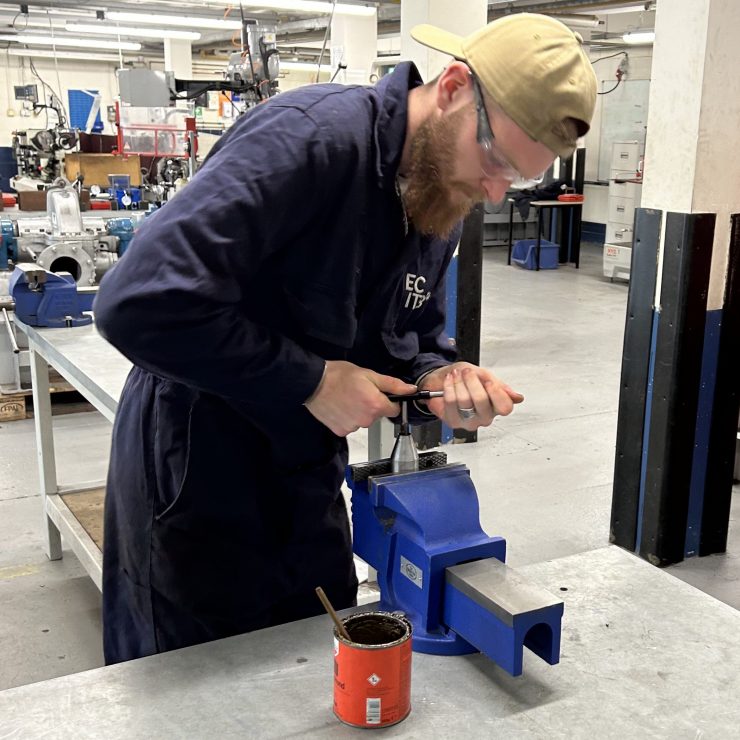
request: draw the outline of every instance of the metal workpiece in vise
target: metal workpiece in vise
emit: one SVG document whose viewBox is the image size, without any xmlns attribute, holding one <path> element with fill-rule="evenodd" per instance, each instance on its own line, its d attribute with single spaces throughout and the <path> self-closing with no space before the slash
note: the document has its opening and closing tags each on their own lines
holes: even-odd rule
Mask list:
<svg viewBox="0 0 740 740">
<path fill-rule="evenodd" d="M 461 463 L 448 464 L 444 452 L 411 453 L 412 437 L 403 431 L 409 417 L 402 412 L 401 429 L 392 458 L 348 466 L 346 479 L 352 492 L 353 548 L 355 553 L 377 571 L 382 610 L 404 612 L 413 625 L 413 647 L 417 652 L 445 655 L 458 655 L 481 651 L 513 676 L 521 675 L 524 646 L 552 665 L 559 662 L 563 601 L 541 588 L 530 583 L 505 563 L 506 543 L 503 537 L 489 537 L 480 526 L 478 497 L 467 467 Z"/>
<path fill-rule="evenodd" d="M 15 269 L 9 280 L 8 289 L 13 302 L 16 316 L 27 325 L 43 327 L 61 327 L 82 326 L 92 323 L 92 317 L 82 312 L 92 310 L 94 291 L 79 290 L 72 275 L 68 273 L 53 273 L 31 264 L 19 264 Z"/>
<path fill-rule="evenodd" d="M 391 456 L 391 469 L 393 473 L 408 472 L 413 472 L 418 470 L 419 462 L 419 454 L 411 432 L 411 426 L 408 419 L 408 401 L 400 400 L 401 414 L 401 418 L 397 436 Z"/>
</svg>

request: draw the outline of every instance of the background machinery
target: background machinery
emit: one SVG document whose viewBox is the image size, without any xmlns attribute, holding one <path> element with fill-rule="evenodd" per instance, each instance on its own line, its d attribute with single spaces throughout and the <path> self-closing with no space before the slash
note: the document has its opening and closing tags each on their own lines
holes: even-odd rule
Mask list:
<svg viewBox="0 0 740 740">
<path fill-rule="evenodd" d="M 71 281 L 76 288 L 91 290 L 125 251 L 134 235 L 137 220 L 144 217 L 144 212 L 126 212 L 124 217 L 112 212 L 109 218 L 101 217 L 98 212 L 81 213 L 77 190 L 63 181 L 46 191 L 47 207 L 46 215 L 15 213 L 14 218 L 0 217 L 0 307 L 5 311 L 0 328 L 0 393 L 15 393 L 29 383 L 29 373 L 22 335 L 16 336 L 12 320 L 13 302 L 9 299 L 10 278 L 15 267 L 68 274 L 67 282 Z"/>
</svg>

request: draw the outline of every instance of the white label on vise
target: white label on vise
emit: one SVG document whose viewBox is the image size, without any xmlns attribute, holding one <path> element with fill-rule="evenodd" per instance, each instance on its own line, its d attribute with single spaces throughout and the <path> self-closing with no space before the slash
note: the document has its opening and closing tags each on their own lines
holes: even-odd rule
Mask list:
<svg viewBox="0 0 740 740">
<path fill-rule="evenodd" d="M 420 588 L 423 588 L 423 573 L 421 569 L 402 556 L 400 558 L 400 572 Z"/>
</svg>

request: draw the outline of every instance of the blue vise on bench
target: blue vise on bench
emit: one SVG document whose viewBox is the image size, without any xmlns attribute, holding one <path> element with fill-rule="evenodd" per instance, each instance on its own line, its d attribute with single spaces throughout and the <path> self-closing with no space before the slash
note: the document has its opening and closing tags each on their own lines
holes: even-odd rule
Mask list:
<svg viewBox="0 0 740 740">
<path fill-rule="evenodd" d="M 413 626 L 413 649 L 422 653 L 455 655 L 481 651 L 513 676 L 521 675 L 524 645 L 551 665 L 559 662 L 563 601 L 530 583 L 505 564 L 506 544 L 502 537 L 489 537 L 480 527 L 478 498 L 467 467 L 462 464 L 447 464 L 445 453 L 433 452 L 418 454 L 417 471 L 395 473 L 390 459 L 348 466 L 347 481 L 352 491 L 352 508 L 354 552 L 377 571 L 381 595 L 380 609 L 405 612 Z"/>
<path fill-rule="evenodd" d="M 92 323 L 92 317 L 82 312 L 91 311 L 95 291 L 79 291 L 72 274 L 66 273 L 53 273 L 35 265 L 22 263 L 16 266 L 8 285 L 8 291 L 14 302 L 15 315 L 26 325 L 44 327 L 66 327 L 86 325 Z"/>
</svg>

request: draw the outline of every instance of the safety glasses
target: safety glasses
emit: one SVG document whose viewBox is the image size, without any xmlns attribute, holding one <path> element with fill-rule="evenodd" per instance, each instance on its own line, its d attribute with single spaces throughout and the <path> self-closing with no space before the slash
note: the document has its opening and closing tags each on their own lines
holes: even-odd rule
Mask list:
<svg viewBox="0 0 740 740">
<path fill-rule="evenodd" d="M 476 77 L 471 72 L 471 77 L 477 113 L 477 140 L 481 153 L 481 164 L 484 174 L 490 177 L 496 177 L 508 180 L 512 189 L 528 189 L 539 185 L 544 180 L 545 172 L 533 178 L 524 178 L 495 147 L 495 139 L 484 103 L 483 95 Z"/>
</svg>

